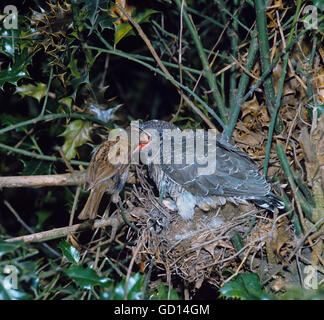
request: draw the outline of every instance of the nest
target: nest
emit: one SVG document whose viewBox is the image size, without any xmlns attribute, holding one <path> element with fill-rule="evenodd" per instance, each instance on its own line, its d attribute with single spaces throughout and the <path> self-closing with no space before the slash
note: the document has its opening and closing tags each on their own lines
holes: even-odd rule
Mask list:
<svg viewBox="0 0 324 320">
<path fill-rule="evenodd" d="M 157 276 L 170 282 L 170 278 L 179 277 L 196 289 L 200 288 L 203 282 L 207 281 L 217 288 L 221 287 L 226 280 L 234 274 L 227 271 L 232 269 L 237 273 L 242 271 L 249 266 L 249 271 L 260 268 L 263 259 L 267 260 L 270 252 L 278 255 L 277 259 L 283 260 L 286 251 L 282 244 L 277 251 L 278 229 L 279 218 L 274 214 L 258 209 L 253 204 L 236 206 L 230 203 L 206 213 L 197 208 L 193 219 L 185 222 L 178 213 L 172 212 L 159 202 L 159 198 L 155 196 L 151 185 L 139 169 L 137 169 L 140 180 L 140 185 L 134 185 L 130 198 L 127 202 L 129 216 L 139 229 L 137 244 L 142 246 L 137 253 L 135 261 L 146 268 L 154 262 L 158 275 Z M 284 226 L 285 239 L 293 239 L 293 230 L 288 225 Z"/>
</svg>

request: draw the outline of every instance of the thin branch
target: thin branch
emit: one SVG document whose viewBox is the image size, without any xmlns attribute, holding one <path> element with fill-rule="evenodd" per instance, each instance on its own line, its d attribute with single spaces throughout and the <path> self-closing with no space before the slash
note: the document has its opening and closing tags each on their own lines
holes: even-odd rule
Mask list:
<svg viewBox="0 0 324 320">
<path fill-rule="evenodd" d="M 20 149 L 13 147 L 0 143 L 0 148 L 7 150 L 33 158 L 40 160 L 50 161 L 55 162 L 63 162 L 65 161 L 61 158 L 60 158 L 53 156 L 42 155 L 38 154 L 28 151 Z M 79 165 L 88 166 L 89 163 L 81 161 L 71 160 L 70 163 L 75 165 Z"/>
<path fill-rule="evenodd" d="M 45 175 L 23 176 L 14 176 L 0 177 L 0 188 L 6 188 L 29 187 L 37 187 L 60 186 L 75 186 L 73 185 L 79 186 L 84 184 L 85 174 L 85 170 L 76 170 L 72 173 L 61 174 L 53 175 Z M 130 176 L 127 179 L 127 183 L 134 183 L 134 177 Z"/>
<path fill-rule="evenodd" d="M 74 233 L 88 229 L 104 228 L 108 226 L 112 226 L 116 225 L 116 220 L 119 224 L 123 223 L 118 218 L 114 217 L 103 219 L 98 219 L 94 221 L 93 226 L 89 221 L 85 221 L 84 223 L 72 225 L 73 226 L 64 227 L 32 234 L 8 239 L 4 241 L 9 242 L 24 241 L 25 243 L 34 242 L 41 242 L 50 240 L 58 238 L 64 237 L 69 234 Z"/>
<path fill-rule="evenodd" d="M 186 10 L 187 6 L 183 6 L 183 17 L 186 24 L 193 39 L 198 52 L 204 70 L 204 74 L 212 91 L 213 96 L 217 105 L 218 110 L 221 118 L 223 122 L 227 122 L 226 110 L 225 105 L 218 88 L 215 77 L 209 66 L 208 60 L 203 47 L 193 23 L 190 19 L 188 14 Z M 175 1 L 180 11 L 181 9 L 181 0 L 175 0 Z"/>
<path fill-rule="evenodd" d="M 129 280 L 131 273 L 133 265 L 135 261 L 136 257 L 144 242 L 145 238 L 144 236 L 139 242 L 133 254 L 133 256 L 131 260 L 129 265 L 125 282 L 124 293 L 124 300 L 127 300 L 128 286 Z"/>
<path fill-rule="evenodd" d="M 229 138 L 232 136 L 241 108 L 242 100 L 242 98 L 249 82 L 249 75 L 246 73 L 242 73 L 240 80 L 237 94 L 235 97 L 234 104 L 234 108 L 229 121 L 228 125 L 226 129 L 226 133 Z M 248 55 L 246 59 L 246 65 L 245 69 L 250 72 L 252 69 L 256 55 L 258 47 L 258 43 L 256 35 L 256 32 L 253 32 L 252 37 L 251 43 L 248 51 Z"/>
<path fill-rule="evenodd" d="M 263 173 L 266 177 L 270 156 L 270 155 L 272 139 L 273 134 L 276 123 L 276 119 L 278 114 L 281 103 L 281 99 L 283 92 L 284 83 L 285 79 L 286 71 L 287 66 L 289 57 L 288 51 L 285 55 L 283 60 L 282 73 L 279 80 L 278 91 L 275 103 L 275 107 L 272 114 L 270 115 L 272 116 L 269 128 L 267 143 L 266 149 L 266 153 L 264 163 Z M 293 35 L 297 21 L 297 18 L 300 10 L 301 4 L 301 0 L 298 0 L 293 26 L 290 32 L 289 38 L 287 43 L 290 44 L 292 41 Z"/>
<path fill-rule="evenodd" d="M 33 233 L 34 231 L 33 229 L 29 227 L 19 215 L 17 212 L 11 205 L 8 201 L 4 200 L 4 203 L 11 213 L 15 216 L 17 220 L 28 232 Z M 43 247 L 54 254 L 55 256 L 60 257 L 61 257 L 61 254 L 48 245 L 46 244 L 42 244 Z"/>
<path fill-rule="evenodd" d="M 145 64 L 141 62 L 142 65 L 147 65 L 150 69 L 154 69 L 158 70 L 160 74 L 164 76 L 174 84 L 177 88 L 179 91 L 179 87 L 185 89 L 185 90 L 190 92 L 198 101 L 202 103 L 205 107 L 215 118 L 220 124 L 224 129 L 224 124 L 210 107 L 201 99 L 189 89 L 185 86 L 177 81 L 176 81 L 163 64 L 152 45 L 150 41 L 145 34 L 142 29 L 136 21 L 127 13 L 125 9 L 116 2 L 116 4 L 119 8 L 132 24 L 135 28 L 149 49 L 151 53 L 155 59 L 160 68 L 161 68 L 162 72 L 159 70 L 149 65 Z M 184 98 L 185 98 L 185 94 L 182 94 Z M 178 94 L 181 94 L 180 90 Z M 205 120 L 206 118 L 207 117 L 202 118 Z M 215 129 L 215 126 L 211 127 Z"/>
<path fill-rule="evenodd" d="M 258 32 L 258 36 L 260 44 L 259 49 L 260 47 L 260 52 L 262 68 L 263 72 L 268 69 L 269 69 L 270 65 L 270 54 L 268 38 L 267 30 L 266 13 L 266 5 L 267 1 L 261 0 L 254 0 L 254 2 L 256 13 L 256 24 Z M 274 109 L 275 97 L 275 93 L 272 78 L 270 74 L 264 81 L 265 92 L 267 105 L 270 115 Z"/>
</svg>

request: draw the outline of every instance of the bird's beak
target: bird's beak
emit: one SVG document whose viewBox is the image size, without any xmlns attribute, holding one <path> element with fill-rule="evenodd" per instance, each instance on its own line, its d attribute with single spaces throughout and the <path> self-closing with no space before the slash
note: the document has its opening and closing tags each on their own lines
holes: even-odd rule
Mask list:
<svg viewBox="0 0 324 320">
<path fill-rule="evenodd" d="M 133 154 L 141 150 L 150 144 L 151 140 L 151 135 L 145 131 L 143 130 L 136 124 L 131 126 L 135 129 L 133 130 L 138 130 L 139 138 L 138 142 L 137 140 L 136 142 L 136 146 L 134 150 L 132 152 Z"/>
</svg>

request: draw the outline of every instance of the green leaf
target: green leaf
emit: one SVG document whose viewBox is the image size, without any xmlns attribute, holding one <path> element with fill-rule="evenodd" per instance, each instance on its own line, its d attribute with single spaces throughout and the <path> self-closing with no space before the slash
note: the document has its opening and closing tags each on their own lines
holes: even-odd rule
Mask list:
<svg viewBox="0 0 324 320">
<path fill-rule="evenodd" d="M 89 22 L 93 25 L 96 21 L 98 15 L 98 11 L 102 8 L 107 7 L 107 1 L 103 0 L 94 0 L 90 1 L 85 1 L 84 6 L 86 9 L 86 15 L 85 17 L 91 21 Z"/>
<path fill-rule="evenodd" d="M 41 211 L 37 211 L 36 214 L 38 218 L 38 222 L 36 228 L 37 230 L 41 230 L 43 226 L 43 224 L 52 214 L 52 212 L 51 211 L 47 211 L 39 210 Z"/>
<path fill-rule="evenodd" d="M 167 286 L 160 284 L 157 288 L 157 293 L 155 292 L 151 293 L 153 301 L 154 300 L 168 300 L 168 293 L 169 289 L 168 286 Z M 175 289 L 171 289 L 170 296 L 170 300 L 180 300 L 180 299 Z"/>
<path fill-rule="evenodd" d="M 35 160 L 30 160 L 26 161 L 22 159 L 20 160 L 24 163 L 24 168 L 22 171 L 22 175 L 40 175 L 51 174 L 51 171 L 52 163 L 51 163 L 47 161 Z"/>
<path fill-rule="evenodd" d="M 135 33 L 133 30 L 132 25 L 129 23 L 123 23 L 119 25 L 115 25 L 115 35 L 114 44 L 117 45 L 117 43 L 125 37 L 130 35 L 134 35 Z M 158 12 L 158 11 L 151 9 L 146 9 L 145 11 L 138 14 L 137 16 L 133 17 L 133 18 L 138 24 L 146 22 L 149 22 L 149 19 L 151 15 Z"/>
<path fill-rule="evenodd" d="M 16 39 L 20 36 L 19 31 L 14 29 L 8 30 L 4 28 L 0 27 L 0 28 L 1 47 L 0 52 L 8 56 L 13 57 L 14 57 L 15 53 L 15 52 L 18 48 L 16 43 Z"/>
<path fill-rule="evenodd" d="M 315 5 L 318 9 L 323 10 L 324 10 L 324 0 L 313 0 L 314 7 Z"/>
<path fill-rule="evenodd" d="M 68 269 L 65 270 L 65 272 L 68 276 L 70 278 L 79 286 L 85 289 L 91 289 L 92 286 L 99 285 L 104 287 L 107 286 L 111 285 L 112 281 L 110 278 L 104 277 L 99 277 L 95 270 L 94 270 L 90 268 L 84 268 L 81 266 L 77 265 L 73 265 Z"/>
<path fill-rule="evenodd" d="M 66 259 L 70 262 L 74 264 L 78 264 L 80 260 L 80 255 L 78 250 L 72 245 L 68 242 L 63 240 L 59 243 L 58 247 L 62 250 L 62 253 Z"/>
<path fill-rule="evenodd" d="M 20 247 L 24 245 L 24 241 L 11 242 L 7 242 L 3 240 L 0 239 L 0 258 L 5 254 L 12 252 L 13 252 Z"/>
<path fill-rule="evenodd" d="M 19 115 L 15 116 L 14 116 L 10 114 L 1 114 L 0 121 L 0 123 L 6 126 L 14 125 L 25 120 L 27 120 Z M 22 131 L 26 132 L 27 131 L 26 126 L 22 126 L 15 129 L 18 133 L 18 131 Z"/>
<path fill-rule="evenodd" d="M 102 29 L 102 30 L 109 29 L 113 29 L 113 22 L 114 22 L 119 19 L 109 17 L 106 13 L 104 13 L 99 16 L 97 21 L 99 25 Z"/>
<path fill-rule="evenodd" d="M 34 84 L 23 85 L 19 87 L 16 87 L 16 93 L 20 94 L 22 97 L 26 96 L 30 96 L 38 100 L 38 103 L 46 94 L 47 87 L 45 84 L 41 83 L 37 83 L 36 87 Z"/>
<path fill-rule="evenodd" d="M 0 276 L 0 300 L 19 300 L 28 299 L 29 295 L 24 292 L 18 289 L 13 289 L 10 283 L 8 283 L 8 278 Z"/>
<path fill-rule="evenodd" d="M 124 24 L 117 25 L 115 30 L 115 34 L 114 43 L 116 46 L 120 40 L 121 40 L 128 35 L 128 36 L 133 35 L 135 35 L 135 33 L 132 29 L 132 27 L 130 23 L 122 23 Z"/>
<path fill-rule="evenodd" d="M 16 56 L 12 66 L 8 66 L 7 70 L 0 72 L 0 88 L 2 89 L 4 84 L 7 82 L 16 85 L 18 80 L 19 80 L 23 78 L 30 78 L 27 70 L 27 66 L 31 63 L 32 59 L 33 56 L 35 52 L 31 54 L 28 54 L 28 50 L 29 49 L 25 48 L 22 54 Z"/>
<path fill-rule="evenodd" d="M 258 275 L 254 273 L 243 273 L 238 275 L 228 282 L 224 284 L 224 285 L 220 290 L 222 297 L 231 298 L 238 298 L 244 300 L 266 300 L 271 299 L 266 292 L 262 290 L 262 287 Z"/>
<path fill-rule="evenodd" d="M 130 300 L 139 300 L 143 299 L 143 294 L 144 276 L 139 273 L 130 276 L 128 283 L 127 290 L 127 299 Z M 125 279 L 123 279 L 117 286 L 116 284 L 114 295 L 114 300 L 122 300 L 124 299 L 125 289 Z"/>
<path fill-rule="evenodd" d="M 71 84 L 73 88 L 73 93 L 69 96 L 74 100 L 75 100 L 78 88 L 81 84 L 86 83 L 84 84 L 89 84 L 89 76 L 88 72 L 85 71 L 84 74 L 77 78 L 73 78 L 71 81 Z"/>
<path fill-rule="evenodd" d="M 75 120 L 70 123 L 66 129 L 61 135 L 65 137 L 65 142 L 62 148 L 65 155 L 68 160 L 69 160 L 75 157 L 77 153 L 76 148 L 83 145 L 88 141 L 91 141 L 90 135 L 93 128 L 89 121 Z"/>
</svg>

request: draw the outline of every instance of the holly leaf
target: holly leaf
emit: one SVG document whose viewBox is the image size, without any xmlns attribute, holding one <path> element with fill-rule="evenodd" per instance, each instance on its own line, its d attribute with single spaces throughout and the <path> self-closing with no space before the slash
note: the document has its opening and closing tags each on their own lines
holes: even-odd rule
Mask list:
<svg viewBox="0 0 324 320">
<path fill-rule="evenodd" d="M 79 286 L 85 289 L 89 290 L 92 286 L 99 285 L 103 287 L 109 286 L 112 282 L 113 281 L 109 278 L 105 277 L 99 277 L 95 270 L 94 270 L 90 268 L 84 268 L 78 265 L 74 265 L 69 268 L 65 270 L 65 272 L 68 276 L 70 278 Z"/>
<path fill-rule="evenodd" d="M 132 26 L 130 23 L 126 22 L 119 25 L 115 25 L 115 36 L 114 43 L 116 47 L 117 43 L 125 37 L 130 35 L 134 35 L 135 33 L 133 30 Z M 133 17 L 133 18 L 138 24 L 146 22 L 148 22 L 151 15 L 158 12 L 158 11 L 151 9 L 146 9 L 145 11 L 140 13 L 135 17 Z"/>
<path fill-rule="evenodd" d="M 97 22 L 102 29 L 102 30 L 109 29 L 113 29 L 113 22 L 114 22 L 119 19 L 109 17 L 105 14 L 101 14 L 98 18 Z"/>
<path fill-rule="evenodd" d="M 23 85 L 19 87 L 16 88 L 16 92 L 14 93 L 17 93 L 23 97 L 28 96 L 30 96 L 38 100 L 38 103 L 46 94 L 47 87 L 45 84 L 41 83 L 37 83 L 37 85 L 36 86 L 32 84 Z"/>
<path fill-rule="evenodd" d="M 74 120 L 68 125 L 66 129 L 61 135 L 65 137 L 65 142 L 62 148 L 65 155 L 68 160 L 72 159 L 76 156 L 77 152 L 76 148 L 82 145 L 91 140 L 90 136 L 93 126 L 87 121 L 78 120 Z"/>
<path fill-rule="evenodd" d="M 13 64 L 8 66 L 7 70 L 0 72 L 0 88 L 2 89 L 4 84 L 7 82 L 12 84 L 17 85 L 17 81 L 23 78 L 30 78 L 29 73 L 28 75 L 27 67 L 31 62 L 34 53 L 30 54 L 28 54 L 28 50 L 26 47 L 21 55 L 16 55 L 15 59 L 13 63 Z"/>
<path fill-rule="evenodd" d="M 258 275 L 254 273 L 243 273 L 238 275 L 224 285 L 220 290 L 222 297 L 231 298 L 238 298 L 244 300 L 266 300 L 271 299 L 266 292 L 262 290 L 262 287 Z"/>
<path fill-rule="evenodd" d="M 78 250 L 72 245 L 68 242 L 63 240 L 63 241 L 60 242 L 58 246 L 62 251 L 62 253 L 66 259 L 70 262 L 74 264 L 78 264 L 80 260 L 80 255 Z"/>
<path fill-rule="evenodd" d="M 13 57 L 14 57 L 15 53 L 15 52 L 18 48 L 16 41 L 16 39 L 20 36 L 20 32 L 18 30 L 12 29 L 8 30 L 4 28 L 0 27 L 0 33 L 1 43 L 0 52 L 8 56 Z"/>
<path fill-rule="evenodd" d="M 127 289 L 127 299 L 130 300 L 142 300 L 143 298 L 143 294 L 144 278 L 140 273 L 136 273 L 129 278 Z M 114 291 L 114 295 L 113 299 L 116 300 L 122 300 L 124 299 L 125 291 L 125 279 L 124 279 L 117 285 L 116 286 Z"/>
</svg>

